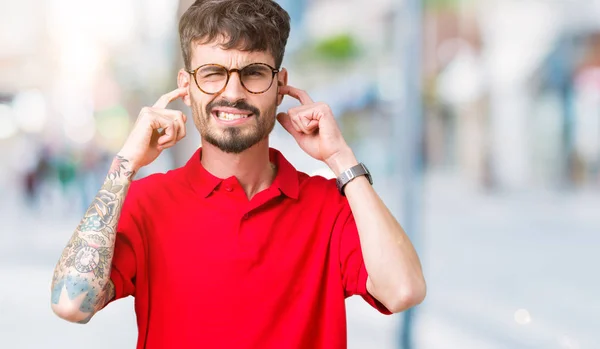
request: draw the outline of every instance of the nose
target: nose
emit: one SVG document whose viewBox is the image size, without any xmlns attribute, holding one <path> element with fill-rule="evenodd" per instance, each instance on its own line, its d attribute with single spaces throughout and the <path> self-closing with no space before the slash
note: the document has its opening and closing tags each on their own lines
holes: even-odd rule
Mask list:
<svg viewBox="0 0 600 349">
<path fill-rule="evenodd" d="M 222 97 L 226 99 L 231 101 L 235 101 L 245 99 L 246 95 L 246 92 L 244 88 L 241 83 L 240 76 L 239 72 L 231 72 L 229 80 L 225 88 L 221 94 Z"/>
</svg>

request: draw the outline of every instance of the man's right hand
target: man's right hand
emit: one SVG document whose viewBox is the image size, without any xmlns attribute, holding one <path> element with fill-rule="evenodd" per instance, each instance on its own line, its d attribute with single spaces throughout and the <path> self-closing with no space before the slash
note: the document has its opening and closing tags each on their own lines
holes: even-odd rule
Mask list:
<svg viewBox="0 0 600 349">
<path fill-rule="evenodd" d="M 173 101 L 186 95 L 188 90 L 186 86 L 175 90 L 164 95 L 151 107 L 144 107 L 141 111 L 135 123 L 132 131 L 118 155 L 128 160 L 132 171 L 137 172 L 140 168 L 153 162 L 160 154 L 163 150 L 171 147 L 186 136 L 185 124 L 188 118 L 180 111 L 166 109 L 167 105 Z"/>
</svg>

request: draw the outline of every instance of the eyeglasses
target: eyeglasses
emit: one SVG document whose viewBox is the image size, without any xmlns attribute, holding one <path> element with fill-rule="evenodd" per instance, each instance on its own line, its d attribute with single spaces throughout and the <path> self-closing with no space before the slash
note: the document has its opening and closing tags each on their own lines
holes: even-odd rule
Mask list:
<svg viewBox="0 0 600 349">
<path fill-rule="evenodd" d="M 260 94 L 265 92 L 272 86 L 275 75 L 280 71 L 264 63 L 254 63 L 239 69 L 228 69 L 220 65 L 214 64 L 205 64 L 192 71 L 186 71 L 193 76 L 197 86 L 203 92 L 210 95 L 222 92 L 226 87 L 232 73 L 236 72 L 239 76 L 241 84 L 247 91 L 253 94 Z"/>
</svg>

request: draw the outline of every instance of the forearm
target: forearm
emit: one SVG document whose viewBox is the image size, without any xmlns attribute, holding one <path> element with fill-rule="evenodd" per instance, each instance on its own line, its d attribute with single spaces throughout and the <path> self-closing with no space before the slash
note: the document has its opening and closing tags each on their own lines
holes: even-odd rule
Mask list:
<svg viewBox="0 0 600 349">
<path fill-rule="evenodd" d="M 134 173 L 128 169 L 128 161 L 120 157 L 116 157 L 102 187 L 92 202 L 63 252 L 55 268 L 51 288 L 52 307 L 55 313 L 66 320 L 85 323 L 114 296 L 114 287 L 110 281 L 110 273 L 116 237 L 116 231 L 124 200 L 130 185 Z"/>
<path fill-rule="evenodd" d="M 357 226 L 365 264 L 369 277 L 367 288 L 376 298 L 392 311 L 397 312 L 402 311 L 421 302 L 426 294 L 426 287 L 419 258 L 410 240 L 401 226 L 386 206 L 365 177 L 361 176 L 348 183 L 345 187 L 345 192 Z M 331 168 L 337 176 L 342 172 L 358 163 L 352 152 L 348 150 L 329 163 Z"/>
</svg>

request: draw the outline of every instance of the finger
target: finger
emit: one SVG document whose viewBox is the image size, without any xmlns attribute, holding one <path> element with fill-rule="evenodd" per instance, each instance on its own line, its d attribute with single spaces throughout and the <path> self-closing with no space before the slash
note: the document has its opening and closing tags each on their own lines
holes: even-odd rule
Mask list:
<svg viewBox="0 0 600 349">
<path fill-rule="evenodd" d="M 178 118 L 182 119 L 185 124 L 187 121 L 187 117 L 184 113 L 179 110 L 165 109 L 153 109 L 154 112 L 160 115 L 162 115 L 173 118 L 174 119 Z"/>
<path fill-rule="evenodd" d="M 159 147 L 164 148 L 169 147 L 172 142 L 176 139 L 177 131 L 178 126 L 176 122 L 172 119 L 165 117 L 160 117 L 159 121 L 163 130 L 163 134 L 159 137 L 158 142 Z"/>
<path fill-rule="evenodd" d="M 303 133 L 310 134 L 318 127 L 318 118 L 314 116 L 315 112 L 314 108 L 306 108 L 300 107 L 298 108 L 294 108 L 288 113 L 292 116 L 292 120 L 296 122 L 301 129 Z"/>
<path fill-rule="evenodd" d="M 167 119 L 171 119 L 177 123 L 177 128 L 176 141 L 178 141 L 185 137 L 186 133 L 186 129 L 185 125 L 187 121 L 186 115 L 182 112 L 178 110 L 173 110 L 166 109 L 157 111 L 160 114 L 164 115 Z"/>
<path fill-rule="evenodd" d="M 313 120 L 317 121 L 315 119 L 312 111 L 306 111 L 298 114 L 298 119 L 304 128 L 308 130 L 310 125 L 314 126 L 315 124 Z"/>
<path fill-rule="evenodd" d="M 297 118 L 297 121 L 301 128 L 303 133 L 307 134 L 311 134 L 317 129 L 318 123 L 316 120 L 311 120 L 306 118 L 302 116 L 301 116 Z"/>
<path fill-rule="evenodd" d="M 295 138 L 301 134 L 301 131 L 297 129 L 297 127 L 293 122 L 288 114 L 282 112 L 277 115 L 277 119 L 284 129 L 289 133 Z"/>
<path fill-rule="evenodd" d="M 173 130 L 170 140 L 164 144 L 165 145 L 163 146 L 168 148 L 173 146 L 177 143 L 178 139 L 178 136 L 180 132 L 180 125 L 176 120 L 172 120 Z"/>
<path fill-rule="evenodd" d="M 303 105 L 311 104 L 315 103 L 313 101 L 306 91 L 301 90 L 296 88 L 289 85 L 285 85 L 287 86 L 282 86 L 279 90 L 280 93 L 284 95 L 288 95 L 300 101 Z"/>
<path fill-rule="evenodd" d="M 178 98 L 185 96 L 188 92 L 188 88 L 186 87 L 181 87 L 166 94 L 160 97 L 158 101 L 154 104 L 153 108 L 159 108 L 163 109 L 167 107 L 167 105 Z"/>
<path fill-rule="evenodd" d="M 184 118 L 185 120 L 185 116 L 183 113 L 175 119 L 175 123 L 176 121 L 178 125 L 178 131 L 176 141 L 177 142 L 184 138 L 186 135 L 186 128 Z"/>
<path fill-rule="evenodd" d="M 318 130 L 318 121 L 316 120 L 309 120 L 306 126 L 306 130 L 310 133 L 313 133 L 317 128 Z"/>
<path fill-rule="evenodd" d="M 298 118 L 291 118 L 291 119 L 296 130 L 301 133 L 307 134 L 308 132 L 304 125 L 301 122 Z"/>
<path fill-rule="evenodd" d="M 293 109 L 288 110 L 288 114 L 293 125 L 297 132 L 303 133 L 307 133 L 306 130 L 305 124 L 303 124 L 298 113 L 298 112 Z"/>
</svg>

